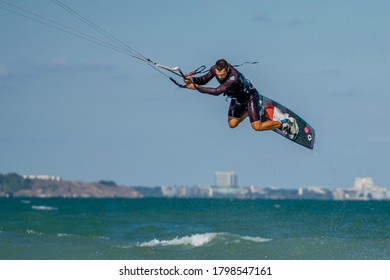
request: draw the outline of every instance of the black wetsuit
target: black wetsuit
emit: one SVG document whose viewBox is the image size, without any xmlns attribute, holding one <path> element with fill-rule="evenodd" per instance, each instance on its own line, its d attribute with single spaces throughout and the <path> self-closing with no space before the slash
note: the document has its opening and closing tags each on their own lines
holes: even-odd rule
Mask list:
<svg viewBox="0 0 390 280">
<path fill-rule="evenodd" d="M 259 93 L 249 81 L 238 71 L 231 65 L 229 63 L 228 70 L 228 74 L 225 79 L 219 80 L 215 72 L 216 66 L 211 67 L 208 73 L 200 77 L 194 77 L 193 82 L 198 85 L 197 90 L 203 93 L 217 96 L 223 94 L 231 98 L 228 115 L 231 117 L 238 118 L 242 117 L 245 112 L 247 112 L 251 123 L 260 120 L 260 114 Z M 201 86 L 208 83 L 214 76 L 220 84 L 217 88 L 213 88 Z"/>
</svg>

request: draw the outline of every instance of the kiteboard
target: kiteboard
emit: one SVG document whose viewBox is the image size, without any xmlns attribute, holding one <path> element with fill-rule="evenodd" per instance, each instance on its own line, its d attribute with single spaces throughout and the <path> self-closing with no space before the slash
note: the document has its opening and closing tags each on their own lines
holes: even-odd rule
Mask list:
<svg viewBox="0 0 390 280">
<path fill-rule="evenodd" d="M 297 129 L 297 134 L 293 135 L 289 134 L 284 131 L 280 129 L 274 129 L 273 131 L 292 141 L 305 147 L 310 149 L 314 149 L 315 135 L 315 130 L 303 119 L 298 115 L 284 106 L 277 102 L 265 96 L 260 95 L 260 100 L 261 114 L 263 122 L 265 119 L 272 120 L 280 121 L 292 117 L 295 121 L 294 125 Z"/>
</svg>

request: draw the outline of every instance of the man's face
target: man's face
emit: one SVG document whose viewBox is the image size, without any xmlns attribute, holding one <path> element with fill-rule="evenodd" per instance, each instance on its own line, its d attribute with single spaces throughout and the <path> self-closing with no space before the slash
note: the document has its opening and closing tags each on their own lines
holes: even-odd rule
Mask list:
<svg viewBox="0 0 390 280">
<path fill-rule="evenodd" d="M 216 71 L 216 75 L 219 80 L 224 80 L 226 77 L 228 73 L 226 69 L 223 69 L 219 71 L 218 69 L 214 70 Z"/>
</svg>

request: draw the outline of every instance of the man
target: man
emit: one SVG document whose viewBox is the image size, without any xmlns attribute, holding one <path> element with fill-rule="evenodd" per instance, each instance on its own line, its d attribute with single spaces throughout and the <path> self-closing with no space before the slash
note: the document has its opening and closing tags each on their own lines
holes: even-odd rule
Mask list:
<svg viewBox="0 0 390 280">
<path fill-rule="evenodd" d="M 216 96 L 223 94 L 231 98 L 231 101 L 228 112 L 228 124 L 230 128 L 236 128 L 245 118 L 249 116 L 250 122 L 253 129 L 257 131 L 280 129 L 292 139 L 296 138 L 298 131 L 295 119 L 291 118 L 278 121 L 271 120 L 266 118 L 265 115 L 260 116 L 260 97 L 258 92 L 250 82 L 246 78 L 224 59 L 220 59 L 210 69 L 208 73 L 200 77 L 192 77 L 188 76 L 183 78 L 187 88 L 199 91 L 199 92 Z M 217 88 L 204 87 L 203 85 L 207 84 L 214 76 L 220 84 Z"/>
</svg>

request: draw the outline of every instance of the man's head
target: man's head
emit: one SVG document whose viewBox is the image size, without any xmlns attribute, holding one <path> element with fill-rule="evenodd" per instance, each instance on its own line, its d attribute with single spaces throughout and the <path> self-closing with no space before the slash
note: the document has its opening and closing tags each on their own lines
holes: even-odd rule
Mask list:
<svg viewBox="0 0 390 280">
<path fill-rule="evenodd" d="M 216 75 L 219 80 L 223 80 L 227 77 L 229 69 L 229 66 L 226 60 L 224 59 L 220 59 L 215 63 L 216 69 L 215 67 L 216 73 Z"/>
</svg>

